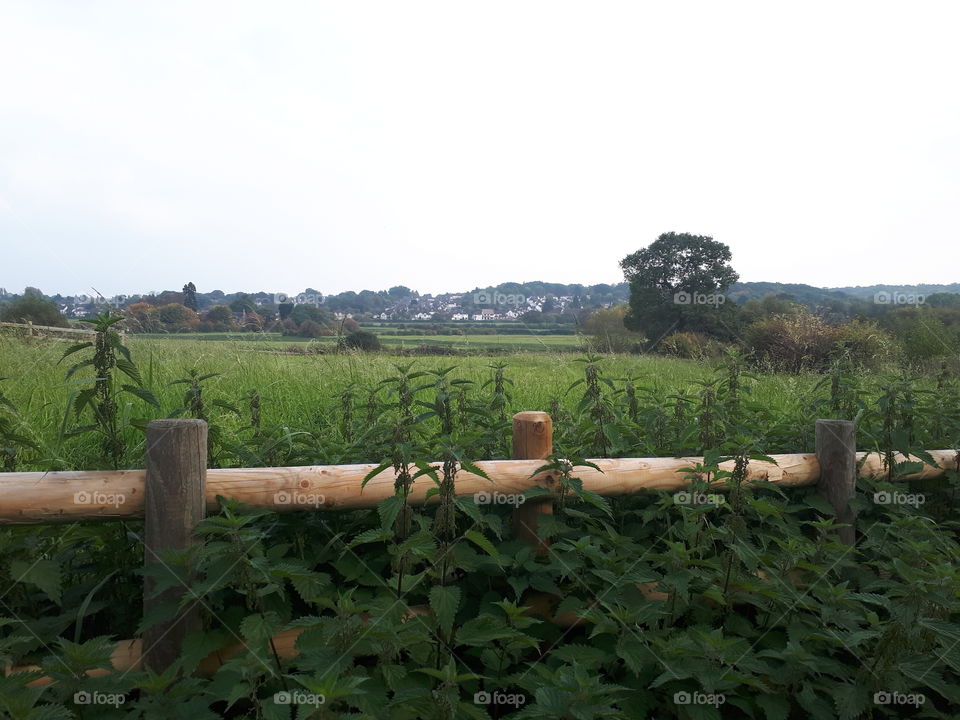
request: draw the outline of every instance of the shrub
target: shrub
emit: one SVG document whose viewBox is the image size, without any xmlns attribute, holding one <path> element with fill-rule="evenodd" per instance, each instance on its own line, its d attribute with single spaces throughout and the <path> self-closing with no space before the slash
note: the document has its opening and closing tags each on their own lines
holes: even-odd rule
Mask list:
<svg viewBox="0 0 960 720">
<path fill-rule="evenodd" d="M 314 305 L 304 304 L 296 304 L 290 314 L 290 319 L 299 324 L 303 323 L 306 319 L 322 325 L 334 328 L 337 324 L 336 320 L 328 313 L 322 309 Z"/>
<path fill-rule="evenodd" d="M 855 367 L 870 369 L 874 369 L 891 360 L 897 355 L 898 348 L 894 339 L 873 321 L 855 320 L 836 329 L 835 351 L 842 352 L 851 360 Z"/>
<path fill-rule="evenodd" d="M 195 330 L 200 323 L 200 319 L 197 313 L 181 304 L 175 303 L 171 303 L 156 308 L 155 313 L 156 318 L 161 323 L 164 330 L 169 331 L 184 331 Z"/>
<path fill-rule="evenodd" d="M 33 291 L 28 289 L 23 296 L 6 306 L 0 314 L 0 320 L 5 322 L 22 323 L 32 322 L 37 325 L 56 327 L 68 327 L 69 324 L 54 302 Z"/>
<path fill-rule="evenodd" d="M 300 337 L 315 338 L 333 335 L 331 330 L 311 320 L 305 320 L 298 325 L 295 334 Z"/>
<path fill-rule="evenodd" d="M 209 324 L 213 331 L 220 332 L 225 332 L 234 329 L 233 315 L 231 309 L 225 305 L 216 305 L 207 312 L 204 318 Z"/>
<path fill-rule="evenodd" d="M 928 360 L 934 360 L 943 356 L 955 355 L 960 344 L 956 331 L 949 330 L 941 319 L 941 314 L 932 308 L 922 307 L 901 307 L 890 310 L 883 319 L 883 324 L 901 344 L 906 357 L 913 365 L 923 365 Z"/>
<path fill-rule="evenodd" d="M 162 332 L 163 328 L 157 316 L 156 307 L 147 302 L 137 302 L 126 307 L 123 311 L 126 328 L 132 332 L 138 333 L 147 333 Z"/>
<path fill-rule="evenodd" d="M 593 350 L 599 352 L 634 352 L 640 350 L 645 339 L 642 334 L 627 329 L 624 324 L 624 318 L 627 312 L 627 305 L 605 309 L 600 309 L 590 315 L 584 323 L 584 332 L 590 336 L 590 345 Z"/>
<path fill-rule="evenodd" d="M 243 317 L 240 323 L 241 330 L 253 332 L 259 332 L 263 331 L 265 319 L 257 313 L 253 312 L 248 312 Z"/>
<path fill-rule="evenodd" d="M 757 321 L 746 328 L 744 340 L 748 350 L 753 354 L 755 361 L 772 369 L 790 372 L 800 372 L 804 370 L 823 371 L 829 364 L 832 352 L 840 335 L 839 329 L 829 326 L 820 318 L 805 312 L 794 315 L 776 315 Z"/>
<path fill-rule="evenodd" d="M 678 332 L 670 335 L 657 345 L 656 350 L 661 353 L 674 357 L 685 359 L 701 360 L 718 358 L 722 356 L 725 348 L 724 344 L 701 333 L 691 332 Z"/>
<path fill-rule="evenodd" d="M 382 346 L 378 336 L 370 331 L 357 330 L 348 334 L 344 340 L 345 347 L 367 351 L 373 351 L 380 350 Z"/>
</svg>

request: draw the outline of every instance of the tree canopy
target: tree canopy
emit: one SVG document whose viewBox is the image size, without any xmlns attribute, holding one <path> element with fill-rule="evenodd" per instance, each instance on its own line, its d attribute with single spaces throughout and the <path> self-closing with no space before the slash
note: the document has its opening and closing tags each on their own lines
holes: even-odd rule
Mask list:
<svg viewBox="0 0 960 720">
<path fill-rule="evenodd" d="M 726 245 L 707 236 L 670 232 L 661 235 L 652 244 L 625 257 L 620 264 L 630 288 L 630 308 L 624 320 L 626 327 L 644 334 L 653 345 L 671 332 L 697 331 L 723 337 L 734 334 L 730 320 L 735 312 L 732 303 L 728 306 L 722 293 L 740 277 L 730 265 L 731 253 Z"/>
<path fill-rule="evenodd" d="M 37 325 L 56 327 L 68 327 L 68 322 L 54 302 L 43 297 L 39 290 L 28 287 L 23 296 L 15 300 L 3 308 L 0 319 L 5 322 L 24 323 L 31 322 Z"/>
</svg>

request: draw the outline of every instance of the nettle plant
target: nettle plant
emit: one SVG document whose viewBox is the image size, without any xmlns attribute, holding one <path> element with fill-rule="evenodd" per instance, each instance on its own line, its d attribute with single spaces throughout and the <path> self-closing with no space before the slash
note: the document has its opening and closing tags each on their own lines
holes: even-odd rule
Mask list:
<svg viewBox="0 0 960 720">
<path fill-rule="evenodd" d="M 92 368 L 94 378 L 74 382 L 80 385 L 90 385 L 71 393 L 71 404 L 77 420 L 88 412 L 93 422 L 72 428 L 65 434 L 70 437 L 91 433 L 99 435 L 101 458 L 114 469 L 119 468 L 125 458 L 128 443 L 127 428 L 145 428 L 146 420 L 131 416 L 131 404 L 123 401 L 124 394 L 130 395 L 159 409 L 159 403 L 153 394 L 144 384 L 139 370 L 132 360 L 131 355 L 114 326 L 123 320 L 123 316 L 114 316 L 109 311 L 84 322 L 90 323 L 96 333 L 94 342 L 85 342 L 72 345 L 64 353 L 60 361 L 83 350 L 92 350 L 92 355 L 72 365 L 65 374 L 68 381 L 80 370 Z M 125 383 L 117 378 L 118 371 L 130 381 Z"/>
<path fill-rule="evenodd" d="M 0 472 L 14 472 L 17 468 L 18 454 L 25 450 L 37 452 L 40 448 L 38 443 L 32 436 L 29 424 L 22 416 L 15 404 L 0 389 Z M 7 378 L 0 378 L 1 383 Z"/>
<path fill-rule="evenodd" d="M 18 720 L 53 718 L 421 718 L 625 718 L 740 719 L 955 717 L 960 698 L 960 552 L 952 507 L 944 497 L 959 483 L 956 470 L 932 487 L 903 482 L 926 448 L 947 447 L 957 431 L 956 406 L 943 405 L 955 380 L 882 379 L 874 386 L 841 369 L 796 405 L 796 412 L 836 412 L 858 419 L 861 442 L 890 459 L 885 477 L 857 482 L 858 539 L 854 549 L 838 542 L 833 507 L 813 488 L 785 488 L 750 476 L 748 462 L 800 443 L 793 416 L 758 402 L 741 358 L 729 358 L 701 383 L 676 392 L 641 377 L 607 378 L 600 358 L 588 356 L 569 408 L 556 402 L 556 450 L 536 471 L 546 481 L 507 504 L 483 503 L 461 492 L 465 478 L 486 483 L 476 460 L 500 456 L 509 436 L 510 382 L 495 364 L 485 385 L 459 379 L 456 368 L 401 365 L 378 386 L 335 387 L 313 416 L 272 422 L 270 395 L 251 391 L 215 418 L 204 375 L 185 376 L 181 413 L 224 423 L 217 464 L 382 462 L 364 481 L 363 493 L 383 471 L 394 478 L 375 510 L 266 512 L 220 498 L 220 509 L 196 528 L 197 546 L 162 558 L 174 572 L 145 569 L 159 593 L 182 577 L 191 591 L 139 618 L 139 583 L 131 580 L 135 525 L 79 525 L 70 532 L 0 528 L 0 581 L 5 589 L 0 652 L 6 665 L 39 668 L 0 678 L 0 713 Z M 86 671 L 109 668 L 111 641 L 127 637 L 190 606 L 199 606 L 202 621 L 173 667 L 161 675 L 139 670 L 88 677 Z M 684 487 L 606 499 L 584 486 L 585 473 L 598 471 L 590 459 L 618 454 L 703 456 L 679 475 Z M 543 552 L 514 536 L 509 515 L 520 503 L 552 494 L 556 511 L 538 520 Z M 124 353 L 94 372 L 115 395 Z M 876 493 L 926 496 L 926 502 L 875 502 Z M 112 697 L 116 704 L 81 704 L 74 697 L 82 692 Z M 0 434 L 3 419 L 16 416 L 0 401 Z M 54 683 L 27 687 L 44 676 Z"/>
<path fill-rule="evenodd" d="M 208 462 L 211 467 L 216 467 L 220 463 L 223 442 L 224 430 L 217 418 L 211 418 L 211 408 L 218 408 L 238 416 L 241 412 L 235 405 L 220 399 L 208 401 L 204 393 L 204 383 L 222 375 L 215 372 L 202 374 L 195 368 L 190 368 L 187 372 L 187 376 L 170 382 L 171 386 L 182 385 L 186 386 L 182 401 L 182 406 L 173 411 L 173 416 L 184 416 L 206 421 L 208 425 L 207 443 L 208 447 Z M 257 406 L 259 408 L 259 398 L 256 398 Z"/>
</svg>

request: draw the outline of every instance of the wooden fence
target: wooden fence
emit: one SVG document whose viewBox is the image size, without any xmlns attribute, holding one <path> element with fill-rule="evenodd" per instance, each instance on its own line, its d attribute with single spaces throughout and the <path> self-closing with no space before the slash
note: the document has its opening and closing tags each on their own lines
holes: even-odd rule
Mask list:
<svg viewBox="0 0 960 720">
<path fill-rule="evenodd" d="M 155 565 L 161 551 L 186 549 L 196 541 L 191 532 L 208 511 L 217 510 L 216 496 L 231 497 L 254 507 L 280 511 L 317 511 L 370 508 L 394 494 L 395 475 L 391 467 L 382 471 L 361 488 L 361 482 L 376 464 L 207 470 L 207 424 L 201 420 L 155 420 L 148 425 L 146 470 L 2 473 L 0 477 L 0 524 L 34 524 L 130 518 L 144 518 L 145 565 Z M 854 495 L 857 474 L 874 478 L 887 475 L 882 455 L 857 452 L 854 422 L 838 420 L 817 420 L 815 453 L 772 455 L 774 462 L 752 461 L 747 466 L 746 483 L 764 481 L 785 487 L 818 485 L 843 525 L 838 532 L 841 542 L 854 544 L 856 518 L 849 502 Z M 476 462 L 491 480 L 462 469 L 456 475 L 457 496 L 491 493 L 520 494 L 536 486 L 552 489 L 560 482 L 555 472 L 535 473 L 552 451 L 552 420 L 546 412 L 527 411 L 513 416 L 513 460 Z M 606 497 L 629 495 L 651 490 L 681 490 L 690 484 L 683 470 L 703 461 L 703 457 L 591 459 L 601 470 L 586 467 L 575 470 L 584 487 Z M 179 655 L 185 634 L 199 627 L 199 610 L 195 606 L 170 621 L 145 629 L 142 640 L 120 640 L 113 655 L 114 668 L 121 671 L 142 664 L 161 672 Z M 537 533 L 537 517 L 553 511 L 553 495 L 534 497 L 513 510 L 514 535 L 537 547 L 539 554 L 550 550 Z M 959 467 L 960 455 L 956 450 L 931 450 L 935 465 L 922 463 L 922 469 L 901 479 L 933 479 Z M 583 620 L 570 614 L 558 618 L 551 613 L 558 599 L 541 593 L 524 600 L 535 612 L 560 625 L 580 624 Z M 239 643 L 210 656 L 200 664 L 200 673 L 210 673 L 245 646 Z M 426 492 L 436 484 L 424 475 L 413 483 L 409 500 L 415 504 L 437 502 L 436 494 L 427 499 Z M 300 628 L 273 637 L 279 657 L 293 657 Z M 185 587 L 170 588 L 159 598 L 153 598 L 150 581 L 144 586 L 144 612 L 162 600 L 178 599 L 188 591 Z M 651 582 L 641 589 L 651 599 L 664 599 Z M 426 608 L 412 607 L 410 616 L 429 612 Z M 897 455 L 896 462 L 920 460 Z M 733 461 L 727 461 L 720 469 L 733 470 Z M 8 673 L 31 668 L 7 668 Z M 50 681 L 43 677 L 33 685 Z"/>
<path fill-rule="evenodd" d="M 97 331 L 80 328 L 58 328 L 45 325 L 35 325 L 31 322 L 24 323 L 0 323 L 0 329 L 9 328 L 20 334 L 29 337 L 35 337 L 43 335 L 53 335 L 60 333 L 67 335 L 92 335 Z"/>
</svg>

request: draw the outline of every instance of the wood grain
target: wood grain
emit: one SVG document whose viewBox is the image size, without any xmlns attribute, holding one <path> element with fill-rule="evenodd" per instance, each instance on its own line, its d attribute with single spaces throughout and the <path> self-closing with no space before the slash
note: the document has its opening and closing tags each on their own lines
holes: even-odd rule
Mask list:
<svg viewBox="0 0 960 720">
<path fill-rule="evenodd" d="M 108 471 L 21 472 L 0 474 L 0 524 L 29 524 L 143 517 L 144 470 Z M 255 507 L 281 511 L 371 508 L 393 493 L 394 475 L 391 468 L 380 472 L 361 492 L 360 483 L 376 464 L 237 469 L 208 469 L 206 488 L 207 513 L 217 511 L 216 495 L 231 497 Z M 704 460 L 699 457 L 678 458 L 631 458 L 590 460 L 602 469 L 602 473 L 586 467 L 576 471 L 586 488 L 605 496 L 621 496 L 649 490 L 679 490 L 687 486 L 681 470 Z M 544 463 L 540 460 L 504 460 L 476 462 L 494 481 L 460 470 L 457 475 L 457 495 L 468 496 L 483 491 L 518 493 L 537 485 L 552 488 L 555 480 L 548 474 L 531 478 L 531 474 Z M 785 487 L 815 485 L 819 479 L 821 469 L 814 453 L 773 455 L 778 464 L 754 461 L 749 464 L 747 482 L 763 480 Z M 957 468 L 956 450 L 931 450 L 936 466 L 927 466 L 904 480 L 941 478 L 945 470 Z M 860 471 L 862 476 L 883 476 L 882 456 L 870 453 Z M 423 504 L 426 491 L 435 486 L 432 480 L 422 476 L 412 487 L 411 502 Z M 721 466 L 732 470 L 732 461 Z M 868 454 L 857 453 L 858 462 Z"/>
</svg>

